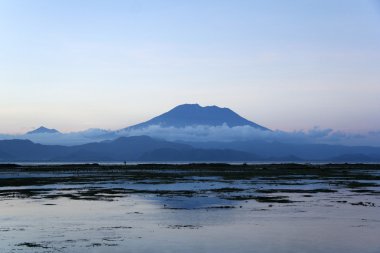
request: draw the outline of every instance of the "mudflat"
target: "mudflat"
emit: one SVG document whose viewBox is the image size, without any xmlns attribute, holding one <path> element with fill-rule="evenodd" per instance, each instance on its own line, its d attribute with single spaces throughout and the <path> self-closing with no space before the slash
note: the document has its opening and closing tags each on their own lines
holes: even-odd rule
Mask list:
<svg viewBox="0 0 380 253">
<path fill-rule="evenodd" d="M 207 164 L 181 164 L 102 165 L 96 164 L 64 165 L 26 165 L 2 164 L 0 168 L 0 248 L 7 252 L 380 252 L 378 237 L 380 233 L 380 165 L 374 164 L 257 164 L 253 165 Z"/>
</svg>

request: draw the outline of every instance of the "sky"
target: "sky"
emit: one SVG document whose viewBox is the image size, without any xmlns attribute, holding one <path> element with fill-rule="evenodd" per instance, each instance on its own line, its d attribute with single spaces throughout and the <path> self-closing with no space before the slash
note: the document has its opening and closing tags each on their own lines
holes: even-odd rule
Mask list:
<svg viewBox="0 0 380 253">
<path fill-rule="evenodd" d="M 122 1 L 70 0 L 60 1 L 38 0 L 0 0 L 0 133 L 22 133 L 42 125 L 68 132 L 91 128 L 118 129 L 144 121 L 164 112 L 179 104 L 190 103 L 228 107 L 250 120 L 269 128 L 290 131 L 317 127 L 352 132 L 379 131 L 380 124 L 380 2 L 373 0 L 268 0 L 264 1 L 246 0 L 200 0 L 186 1 L 170 0 Z"/>
</svg>

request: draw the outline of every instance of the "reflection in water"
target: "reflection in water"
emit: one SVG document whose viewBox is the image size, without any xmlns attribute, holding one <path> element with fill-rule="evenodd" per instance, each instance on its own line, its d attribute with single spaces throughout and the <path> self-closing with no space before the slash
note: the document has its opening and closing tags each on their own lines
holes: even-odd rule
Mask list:
<svg viewBox="0 0 380 253">
<path fill-rule="evenodd" d="M 379 186 L 378 170 L 356 172 L 341 172 L 328 175 L 298 175 L 292 177 L 280 175 L 259 175 L 227 176 L 216 173 L 195 175 L 191 173 L 166 174 L 156 172 L 143 177 L 138 171 L 134 174 L 122 172 L 92 172 L 74 175 L 67 172 L 52 172 L 36 173 L 4 171 L 0 177 L 0 244 L 1 252 L 184 252 L 353 252 L 380 252 L 378 237 L 380 233 Z"/>
</svg>

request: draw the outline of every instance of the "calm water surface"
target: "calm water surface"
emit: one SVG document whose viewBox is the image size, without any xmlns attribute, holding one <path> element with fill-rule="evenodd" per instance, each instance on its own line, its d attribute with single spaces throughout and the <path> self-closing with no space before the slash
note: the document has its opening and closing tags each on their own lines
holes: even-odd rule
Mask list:
<svg viewBox="0 0 380 253">
<path fill-rule="evenodd" d="M 4 171 L 0 173 L 0 252 L 165 252 L 334 252 L 338 253 L 363 252 L 380 252 L 380 183 L 378 170 L 363 170 L 348 173 L 354 177 L 347 178 L 347 171 L 321 177 L 314 175 L 294 175 L 290 177 L 254 175 L 234 176 L 219 175 L 213 172 L 209 174 L 165 171 L 142 176 L 145 172 L 81 172 L 66 171 L 54 172 Z"/>
</svg>

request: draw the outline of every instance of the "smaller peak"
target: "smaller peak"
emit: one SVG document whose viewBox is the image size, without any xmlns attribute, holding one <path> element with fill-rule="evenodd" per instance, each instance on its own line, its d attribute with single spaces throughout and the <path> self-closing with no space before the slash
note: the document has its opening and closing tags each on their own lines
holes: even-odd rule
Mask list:
<svg viewBox="0 0 380 253">
<path fill-rule="evenodd" d="M 59 133 L 59 131 L 55 129 L 50 129 L 43 126 L 40 126 L 40 127 L 34 130 L 28 132 L 25 134 L 34 134 L 49 133 Z"/>
<path fill-rule="evenodd" d="M 216 105 L 209 105 L 211 106 L 206 106 L 203 108 L 216 109 L 226 109 L 231 110 L 225 107 L 220 107 Z"/>
</svg>

